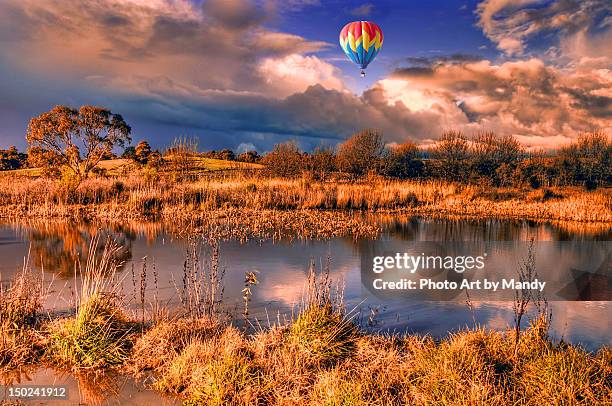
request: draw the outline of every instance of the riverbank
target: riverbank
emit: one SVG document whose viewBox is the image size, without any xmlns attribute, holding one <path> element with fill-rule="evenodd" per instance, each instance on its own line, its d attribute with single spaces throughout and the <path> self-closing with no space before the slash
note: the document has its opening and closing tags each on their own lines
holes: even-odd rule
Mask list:
<svg viewBox="0 0 612 406">
<path fill-rule="evenodd" d="M 45 366 L 100 381 L 111 375 L 130 376 L 162 394 L 177 397 L 187 404 L 284 404 L 463 404 L 604 404 L 612 395 L 612 350 L 606 346 L 593 354 L 573 345 L 552 340 L 547 334 L 548 326 L 544 317 L 535 318 L 530 327 L 517 336 L 515 331 L 496 332 L 479 328 L 466 329 L 439 340 L 417 335 L 374 335 L 363 332 L 344 308 L 341 290 L 334 290 L 328 275 L 311 269 L 302 299 L 290 320 L 244 330 L 243 323 L 231 323 L 222 306 L 222 285 L 213 248 L 210 264 L 204 267 L 186 261 L 184 283 L 177 289 L 183 306 L 175 315 L 144 296 L 136 281 L 134 296 L 140 299 L 139 310 L 128 310 L 115 275 L 114 248 L 109 244 L 100 258 L 92 254 L 82 272 L 83 280 L 77 289 L 73 313 L 58 315 L 48 314 L 42 307 L 45 287 L 40 275 L 25 269 L 0 296 L 0 371 L 6 373 L 30 367 Z M 243 319 L 248 319 L 248 300 L 244 300 Z"/>
<path fill-rule="evenodd" d="M 430 216 L 462 216 L 482 218 L 507 218 L 540 221 L 558 221 L 597 224 L 612 227 L 612 190 L 608 188 L 592 191 L 574 188 L 510 189 L 431 181 L 401 181 L 378 178 L 357 182 L 322 182 L 309 179 L 284 179 L 232 174 L 226 178 L 214 177 L 182 182 L 166 180 L 146 181 L 140 176 L 117 178 L 89 178 L 74 189 L 68 188 L 60 182 L 41 178 L 16 178 L 0 177 L 0 218 L 11 219 L 55 218 L 137 220 L 152 218 L 178 220 L 202 220 L 206 222 L 216 218 L 243 217 L 248 228 L 259 229 L 256 223 L 279 217 L 279 223 L 288 224 L 296 219 L 286 218 L 288 212 L 294 212 L 298 223 L 309 222 L 318 217 L 325 217 L 315 228 L 337 217 L 334 228 L 341 231 L 346 220 L 342 214 L 349 212 L 386 212 Z M 352 224 L 345 230 L 347 235 L 354 230 Z"/>
</svg>

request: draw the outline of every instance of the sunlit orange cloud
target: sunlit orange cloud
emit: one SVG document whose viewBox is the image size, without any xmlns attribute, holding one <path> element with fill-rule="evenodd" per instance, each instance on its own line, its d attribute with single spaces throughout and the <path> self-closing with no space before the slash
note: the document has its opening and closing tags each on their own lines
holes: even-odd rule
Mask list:
<svg viewBox="0 0 612 406">
<path fill-rule="evenodd" d="M 388 96 L 388 101 L 392 103 L 401 102 L 413 111 L 430 110 L 435 107 L 445 112 L 444 117 L 449 121 L 446 127 L 464 130 L 468 133 L 484 129 L 513 135 L 521 142 L 529 147 L 555 148 L 565 144 L 582 132 L 590 131 L 596 128 L 611 130 L 610 111 L 607 96 L 612 88 L 612 77 L 599 70 L 573 69 L 562 69 L 546 65 L 541 59 L 532 59 L 494 64 L 489 61 L 466 62 L 458 64 L 443 64 L 425 68 L 413 67 L 398 70 L 392 76 L 393 80 L 382 80 L 380 84 Z"/>
</svg>

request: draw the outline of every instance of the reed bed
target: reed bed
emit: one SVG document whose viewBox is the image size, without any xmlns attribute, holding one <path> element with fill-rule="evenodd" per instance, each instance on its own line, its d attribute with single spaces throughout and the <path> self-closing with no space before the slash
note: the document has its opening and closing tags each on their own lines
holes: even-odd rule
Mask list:
<svg viewBox="0 0 612 406">
<path fill-rule="evenodd" d="M 577 188 L 499 189 L 439 181 L 402 181 L 373 177 L 357 182 L 330 181 L 322 182 L 307 178 L 289 179 L 237 174 L 224 178 L 204 177 L 192 181 L 178 182 L 162 179 L 155 182 L 147 182 L 138 174 L 122 178 L 88 178 L 74 190 L 66 188 L 60 183 L 47 179 L 16 178 L 0 177 L 0 217 L 9 218 L 59 217 L 78 218 L 104 218 L 141 219 L 149 217 L 173 218 L 179 213 L 188 216 L 198 213 L 221 212 L 231 209 L 270 210 L 283 211 L 292 210 L 307 211 L 316 210 L 355 211 L 399 211 L 430 215 L 440 214 L 585 222 L 612 223 L 612 192 L 608 189 L 589 191 Z"/>
</svg>

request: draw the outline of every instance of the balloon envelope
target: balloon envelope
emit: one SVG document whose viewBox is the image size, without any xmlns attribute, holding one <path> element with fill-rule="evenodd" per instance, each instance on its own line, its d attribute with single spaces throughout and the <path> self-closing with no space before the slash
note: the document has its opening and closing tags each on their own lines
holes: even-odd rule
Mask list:
<svg viewBox="0 0 612 406">
<path fill-rule="evenodd" d="M 364 69 L 373 61 L 379 52 L 382 46 L 384 37 L 382 31 L 378 25 L 372 22 L 366 21 L 357 21 L 346 24 L 341 31 L 339 39 L 341 47 L 346 55 L 355 63 Z"/>
</svg>

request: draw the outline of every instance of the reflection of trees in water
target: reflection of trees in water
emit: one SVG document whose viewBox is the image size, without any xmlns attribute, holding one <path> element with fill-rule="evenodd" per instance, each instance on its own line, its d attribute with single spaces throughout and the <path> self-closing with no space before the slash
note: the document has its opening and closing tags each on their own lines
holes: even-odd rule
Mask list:
<svg viewBox="0 0 612 406">
<path fill-rule="evenodd" d="M 421 217 L 393 214 L 377 214 L 371 219 L 380 223 L 384 230 L 393 236 L 409 241 L 415 240 L 428 241 L 527 241 L 532 238 L 538 241 L 561 241 L 608 240 L 612 232 L 608 226 L 602 227 L 596 224 L 557 221 L 553 223 L 512 219 L 474 219 L 449 216 L 442 218 Z"/>
<path fill-rule="evenodd" d="M 97 235 L 98 239 L 95 247 L 96 255 L 100 255 L 104 249 L 107 238 L 111 238 L 123 247 L 116 258 L 119 263 L 130 260 L 132 256 L 132 243 L 133 239 L 124 233 L 115 231 L 111 229 L 100 229 L 95 225 L 84 223 L 79 224 L 55 222 L 37 226 L 30 225 L 22 230 L 30 243 L 30 259 L 36 267 L 63 277 L 72 276 L 74 272 L 84 265 L 89 251 L 92 238 Z"/>
</svg>

